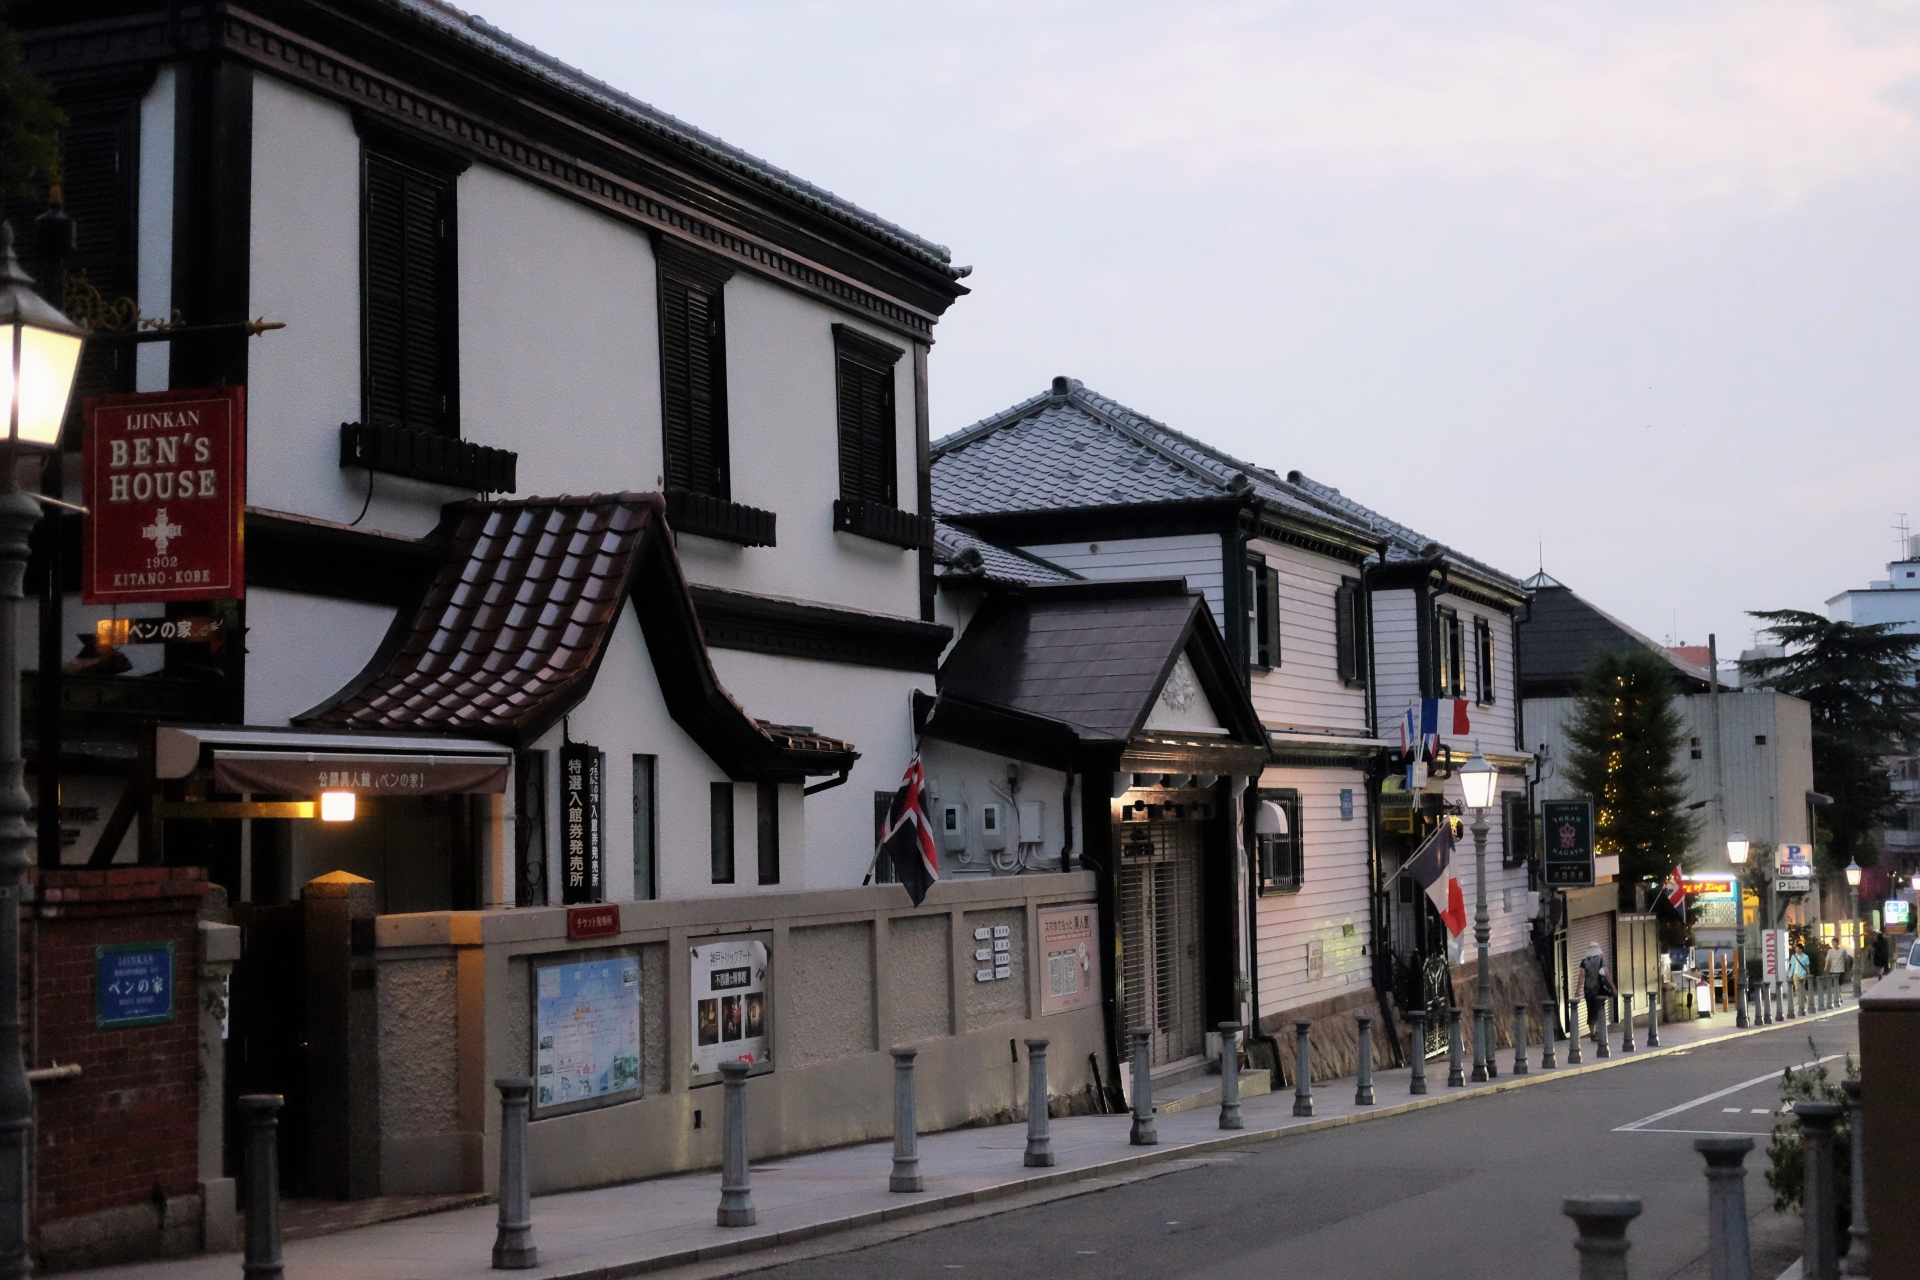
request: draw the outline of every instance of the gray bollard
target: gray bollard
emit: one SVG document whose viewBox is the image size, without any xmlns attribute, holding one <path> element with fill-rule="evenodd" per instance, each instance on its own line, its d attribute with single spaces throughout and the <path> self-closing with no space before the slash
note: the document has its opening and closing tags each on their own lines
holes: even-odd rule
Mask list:
<svg viewBox="0 0 1920 1280">
<path fill-rule="evenodd" d="M 1050 1144 L 1049 1090 L 1046 1058 L 1049 1040 L 1045 1038 L 1029 1038 L 1024 1041 L 1029 1053 L 1027 1105 L 1028 1111 L 1028 1136 L 1024 1162 L 1025 1167 L 1053 1167 L 1054 1159 Z"/>
<path fill-rule="evenodd" d="M 894 1154 L 888 1189 L 893 1192 L 919 1192 L 924 1189 L 917 1150 L 917 1113 L 913 1072 L 917 1049 L 896 1047 L 890 1050 L 895 1063 Z"/>
<path fill-rule="evenodd" d="M 1218 1127 L 1224 1130 L 1236 1130 L 1243 1127 L 1239 1096 L 1238 1063 L 1238 1034 L 1242 1028 L 1237 1022 L 1224 1022 L 1217 1025 L 1221 1040 L 1221 1104 Z"/>
<path fill-rule="evenodd" d="M 1608 1060 L 1611 1056 L 1610 1039 L 1608 1028 L 1609 1007 L 1607 1001 L 1603 999 L 1599 1003 L 1599 1016 L 1594 1028 L 1597 1046 L 1595 1058 Z"/>
<path fill-rule="evenodd" d="M 1745 1189 L 1745 1159 L 1755 1146 L 1752 1137 L 1725 1136 L 1697 1137 L 1693 1146 L 1705 1158 L 1708 1183 L 1708 1233 L 1710 1280 L 1752 1280 L 1751 1257 Z"/>
<path fill-rule="evenodd" d="M 1543 1050 L 1540 1064 L 1543 1070 L 1555 1070 L 1558 1066 L 1556 1052 L 1558 1005 L 1557 1000 L 1542 1001 Z"/>
<path fill-rule="evenodd" d="M 1785 1020 L 1791 1020 L 1797 1017 L 1798 989 L 1790 978 L 1786 985 L 1784 994 Z"/>
<path fill-rule="evenodd" d="M 1372 1073 L 1371 1016 L 1364 1013 L 1356 1014 L 1358 1042 L 1358 1076 L 1355 1099 L 1355 1106 L 1374 1105 L 1376 1101 Z"/>
<path fill-rule="evenodd" d="M 1568 1002 L 1568 1066 L 1583 1066 L 1582 1039 L 1579 1030 L 1579 1003 L 1577 998 Z"/>
<path fill-rule="evenodd" d="M 1311 1093 L 1311 1048 L 1309 1039 L 1311 1019 L 1296 1019 L 1293 1024 L 1296 1032 L 1296 1054 L 1295 1069 L 1296 1083 L 1293 1113 L 1296 1117 L 1315 1115 L 1314 1104 Z"/>
<path fill-rule="evenodd" d="M 1457 1006 L 1450 1006 L 1449 1011 L 1449 1070 L 1447 1082 L 1448 1087 L 1464 1087 L 1466 1083 L 1462 1060 L 1461 1026 L 1462 1010 Z"/>
<path fill-rule="evenodd" d="M 718 1066 L 723 1079 L 721 1200 L 717 1213 L 717 1225 L 723 1227 L 753 1226 L 758 1219 L 750 1193 L 745 1085 L 751 1064 L 736 1060 L 720 1062 Z"/>
<path fill-rule="evenodd" d="M 1132 1062 L 1133 1119 L 1130 1134 L 1130 1145 L 1158 1145 L 1151 1094 L 1150 1055 L 1151 1027 L 1134 1027 L 1129 1032 L 1132 1048 Z"/>
<path fill-rule="evenodd" d="M 1473 1009 L 1472 1041 L 1473 1047 L 1473 1061 L 1470 1078 L 1475 1084 L 1493 1079 L 1491 1067 L 1492 1039 L 1490 1032 L 1490 1010 Z"/>
<path fill-rule="evenodd" d="M 1659 992 L 1657 988 L 1647 993 L 1647 1047 L 1652 1048 L 1660 1048 L 1659 1029 L 1660 1005 Z"/>
<path fill-rule="evenodd" d="M 1845 1094 L 1849 1120 L 1851 1211 L 1848 1233 L 1849 1247 L 1842 1266 L 1842 1274 L 1864 1278 L 1870 1274 L 1864 1179 L 1864 1149 L 1861 1080 L 1844 1080 L 1840 1086 Z"/>
<path fill-rule="evenodd" d="M 1411 1027 L 1409 1037 L 1409 1056 L 1411 1067 L 1409 1092 L 1413 1095 L 1425 1095 L 1428 1091 L 1425 1075 L 1426 1048 L 1424 1026 L 1426 1014 L 1424 1010 L 1413 1010 L 1406 1013 Z"/>
<path fill-rule="evenodd" d="M 1622 995 L 1623 1006 L 1622 1041 L 1621 1049 L 1623 1053 L 1633 1053 L 1636 1049 L 1633 1020 L 1634 995 L 1629 992 Z"/>
<path fill-rule="evenodd" d="M 1578 1232 L 1575 1246 L 1580 1258 L 1579 1280 L 1629 1280 L 1626 1256 L 1630 1246 L 1625 1234 L 1630 1221 L 1642 1212 L 1642 1203 L 1638 1198 L 1621 1196 L 1567 1197 L 1563 1202 L 1563 1212 L 1575 1221 Z"/>
<path fill-rule="evenodd" d="M 526 1077 L 496 1079 L 501 1102 L 497 1231 L 492 1253 L 492 1269 L 526 1269 L 538 1266 L 538 1252 L 531 1239 L 531 1209 L 528 1131 L 533 1080 Z"/>
<path fill-rule="evenodd" d="M 1514 1059 L 1513 1064 L 1513 1074 L 1517 1076 L 1527 1074 L 1529 1069 L 1527 1058 L 1528 1036 L 1528 1006 L 1523 1003 L 1516 1003 L 1514 1007 L 1513 1036 Z"/>
<path fill-rule="evenodd" d="M 1844 1109 L 1841 1103 L 1805 1101 L 1792 1104 L 1802 1127 L 1803 1175 L 1803 1280 L 1837 1280 L 1836 1188 L 1833 1167 L 1833 1142 L 1835 1126 Z"/>
<path fill-rule="evenodd" d="M 275 1094 L 242 1095 L 237 1101 L 245 1114 L 248 1128 L 247 1185 L 243 1274 L 251 1280 L 276 1280 L 284 1275 L 281 1251 L 277 1142 L 278 1116 L 284 1104 L 284 1096 Z"/>
</svg>

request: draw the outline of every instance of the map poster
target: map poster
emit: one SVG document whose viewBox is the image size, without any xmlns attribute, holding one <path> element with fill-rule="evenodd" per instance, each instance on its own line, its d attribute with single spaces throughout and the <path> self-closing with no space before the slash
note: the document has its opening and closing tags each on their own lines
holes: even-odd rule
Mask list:
<svg viewBox="0 0 1920 1280">
<path fill-rule="evenodd" d="M 1089 904 L 1064 908 L 1039 910 L 1037 916 L 1042 961 L 1040 1010 L 1042 1017 L 1097 1005 L 1101 996 L 1096 933 L 1097 908 Z"/>
<path fill-rule="evenodd" d="M 640 962 L 636 956 L 535 967 L 535 1052 L 536 1106 L 544 1108 L 631 1091 L 640 1088 Z"/>
<path fill-rule="evenodd" d="M 766 1063 L 772 1054 L 766 981 L 769 957 L 766 943 L 746 938 L 707 940 L 691 947 L 691 999 L 693 1014 L 692 1066 L 695 1076 L 716 1074 L 722 1061 L 741 1060 L 756 1064 Z"/>
</svg>

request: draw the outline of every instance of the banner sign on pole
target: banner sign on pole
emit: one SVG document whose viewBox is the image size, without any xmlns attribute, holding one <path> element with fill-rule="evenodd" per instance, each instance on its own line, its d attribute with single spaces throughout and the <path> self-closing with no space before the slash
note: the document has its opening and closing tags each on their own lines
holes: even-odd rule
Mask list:
<svg viewBox="0 0 1920 1280">
<path fill-rule="evenodd" d="M 602 898 L 603 872 L 603 753 L 585 743 L 567 742 L 560 749 L 562 799 L 563 904 L 598 902 Z"/>
<path fill-rule="evenodd" d="M 244 594 L 243 522 L 245 475 L 244 390 L 237 387 L 101 396 L 87 400 L 83 450 L 83 516 L 82 595 L 85 604 L 125 604 L 242 598 Z"/>
<path fill-rule="evenodd" d="M 1549 886 L 1559 888 L 1592 886 L 1595 881 L 1593 842 L 1593 805 L 1590 799 L 1544 801 L 1542 808 L 1544 845 L 1542 852 L 1543 882 Z"/>
</svg>

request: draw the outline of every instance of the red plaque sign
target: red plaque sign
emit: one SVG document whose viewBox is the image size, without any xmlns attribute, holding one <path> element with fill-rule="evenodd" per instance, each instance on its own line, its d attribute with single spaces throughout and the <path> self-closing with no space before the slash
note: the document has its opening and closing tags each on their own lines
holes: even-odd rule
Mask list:
<svg viewBox="0 0 1920 1280">
<path fill-rule="evenodd" d="M 597 904 L 592 906 L 570 907 L 567 912 L 568 936 L 570 940 L 618 935 L 621 930 L 619 904 Z"/>
<path fill-rule="evenodd" d="M 83 600 L 90 605 L 241 598 L 244 594 L 242 527 L 245 472 L 244 391 L 239 387 L 103 396 L 87 400 L 83 452 Z"/>
</svg>

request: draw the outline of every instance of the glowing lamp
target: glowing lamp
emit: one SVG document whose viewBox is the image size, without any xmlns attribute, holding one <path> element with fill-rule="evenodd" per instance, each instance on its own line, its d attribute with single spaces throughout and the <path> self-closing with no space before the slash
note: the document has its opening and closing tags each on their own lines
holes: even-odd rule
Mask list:
<svg viewBox="0 0 1920 1280">
<path fill-rule="evenodd" d="M 319 807 L 320 820 L 327 822 L 351 822 L 356 816 L 356 794 L 350 791 L 325 791 L 320 794 Z"/>
<path fill-rule="evenodd" d="M 1860 885 L 1862 878 L 1862 869 L 1858 864 L 1856 859 L 1851 859 L 1845 870 L 1846 881 L 1850 886 L 1856 888 Z"/>
<path fill-rule="evenodd" d="M 1493 805 L 1498 776 L 1497 770 L 1489 764 L 1476 748 L 1472 757 L 1459 771 L 1466 807 L 1476 810 L 1483 810 Z"/>
<path fill-rule="evenodd" d="M 1743 865 L 1747 862 L 1750 850 L 1750 842 L 1739 829 L 1735 829 L 1726 841 L 1726 848 L 1729 861 L 1736 866 Z"/>
<path fill-rule="evenodd" d="M 85 332 L 33 290 L 33 279 L 22 269 L 14 253 L 12 226 L 0 223 L 0 339 L 6 343 L 6 352 L 0 355 L 0 394 L 7 404 L 7 442 L 13 445 L 49 449 L 57 446 L 79 362 Z"/>
</svg>

